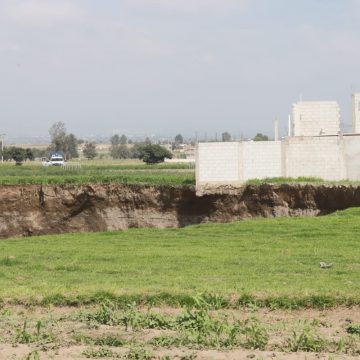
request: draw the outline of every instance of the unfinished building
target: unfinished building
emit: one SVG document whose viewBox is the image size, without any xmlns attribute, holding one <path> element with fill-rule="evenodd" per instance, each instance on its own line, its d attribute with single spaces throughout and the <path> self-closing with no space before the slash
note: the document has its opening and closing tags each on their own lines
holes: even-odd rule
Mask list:
<svg viewBox="0 0 360 360">
<path fill-rule="evenodd" d="M 196 183 L 198 187 L 208 186 L 229 185 L 238 186 L 251 179 L 259 179 L 279 177 L 288 177 L 292 178 L 305 177 L 314 177 L 333 181 L 346 180 L 360 180 L 360 94 L 354 94 L 352 98 L 353 114 L 353 131 L 349 134 L 342 134 L 340 130 L 340 106 L 335 102 L 300 102 L 294 105 L 290 136 L 278 141 L 255 141 L 199 143 L 197 147 L 196 158 Z"/>
</svg>

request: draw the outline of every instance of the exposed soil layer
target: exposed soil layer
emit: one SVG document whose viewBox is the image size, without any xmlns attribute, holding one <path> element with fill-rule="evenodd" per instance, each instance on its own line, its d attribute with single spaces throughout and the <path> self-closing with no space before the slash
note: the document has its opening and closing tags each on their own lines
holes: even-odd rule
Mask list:
<svg viewBox="0 0 360 360">
<path fill-rule="evenodd" d="M 209 222 L 227 222 L 256 217 L 299 216 L 316 216 L 352 207 L 360 206 L 360 187 L 346 186 L 280 185 L 247 186 L 243 188 L 224 192 L 206 193 L 198 197 L 193 187 L 162 187 L 135 185 L 109 184 L 95 184 L 93 185 L 56 185 L 0 186 L 0 238 L 75 232 L 120 230 L 137 227 L 178 227 Z"/>
</svg>

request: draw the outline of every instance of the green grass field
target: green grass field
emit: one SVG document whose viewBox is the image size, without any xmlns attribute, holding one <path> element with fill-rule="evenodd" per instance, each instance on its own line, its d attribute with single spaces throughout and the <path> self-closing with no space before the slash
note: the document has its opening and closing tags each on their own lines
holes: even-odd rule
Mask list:
<svg viewBox="0 0 360 360">
<path fill-rule="evenodd" d="M 204 292 L 247 299 L 270 299 L 275 303 L 283 300 L 305 305 L 309 298 L 312 305 L 324 301 L 328 303 L 360 303 L 360 209 L 350 209 L 326 217 L 302 218 L 259 219 L 227 224 L 212 224 L 195 226 L 179 229 L 136 229 L 120 232 L 75 234 L 4 240 L 0 242 L 0 298 L 25 301 L 45 301 L 56 302 L 68 300 L 90 301 L 100 295 L 122 299 L 130 296 L 141 298 L 162 297 L 165 302 Z M 335 263 L 331 269 L 320 269 L 319 261 Z"/>
<path fill-rule="evenodd" d="M 0 185 L 49 184 L 76 184 L 99 183 L 118 183 L 135 184 L 158 185 L 191 185 L 195 184 L 195 172 L 193 168 L 189 168 L 189 164 L 169 164 L 165 163 L 152 165 L 147 165 L 139 161 L 105 161 L 101 162 L 97 161 L 83 161 L 80 168 L 75 168 L 65 169 L 61 167 L 44 167 L 38 162 L 29 162 L 25 163 L 21 166 L 15 166 L 13 163 L 9 164 L 0 165 Z"/>
<path fill-rule="evenodd" d="M 81 168 L 72 168 L 66 169 L 59 167 L 43 167 L 39 161 L 27 162 L 20 166 L 15 166 L 14 163 L 6 163 L 0 166 L 0 185 L 62 184 L 116 183 L 131 184 L 158 185 L 178 186 L 185 185 L 195 185 L 195 163 L 163 163 L 152 165 L 147 165 L 143 162 L 138 160 L 95 160 L 93 161 L 83 160 L 75 164 L 81 164 Z M 254 179 L 247 181 L 246 185 L 277 184 L 347 185 L 359 186 L 360 182 L 352 181 L 325 181 L 321 179 L 308 177 L 290 178 L 278 177 L 280 178 Z"/>
</svg>

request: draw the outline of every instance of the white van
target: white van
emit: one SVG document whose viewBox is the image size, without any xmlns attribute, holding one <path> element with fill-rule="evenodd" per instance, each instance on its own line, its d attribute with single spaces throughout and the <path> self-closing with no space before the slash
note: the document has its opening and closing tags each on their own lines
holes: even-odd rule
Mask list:
<svg viewBox="0 0 360 360">
<path fill-rule="evenodd" d="M 50 162 L 52 166 L 63 166 L 64 164 L 64 158 L 62 154 L 61 154 L 56 153 L 51 155 Z"/>
<path fill-rule="evenodd" d="M 64 166 L 65 161 L 62 153 L 53 153 L 50 155 L 50 159 L 46 158 L 42 158 L 42 165 L 45 166 Z"/>
</svg>

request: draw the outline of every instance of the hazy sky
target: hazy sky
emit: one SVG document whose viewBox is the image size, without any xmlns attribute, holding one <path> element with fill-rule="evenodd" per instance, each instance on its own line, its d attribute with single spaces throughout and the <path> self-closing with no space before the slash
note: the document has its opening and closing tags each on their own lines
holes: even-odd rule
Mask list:
<svg viewBox="0 0 360 360">
<path fill-rule="evenodd" d="M 351 123 L 350 99 L 351 89 L 360 90 L 360 0 L 0 0 L 0 133 L 7 133 L 10 137 L 47 135 L 49 126 L 56 121 L 64 121 L 69 131 L 81 136 L 119 132 L 131 135 L 154 134 L 194 136 L 197 131 L 200 137 L 206 132 L 208 136 L 227 131 L 235 135 L 253 136 L 257 131 L 273 135 L 273 121 L 278 116 L 281 129 L 285 133 L 288 112 L 301 93 L 304 100 L 338 100 L 342 109 L 342 122 Z"/>
</svg>

